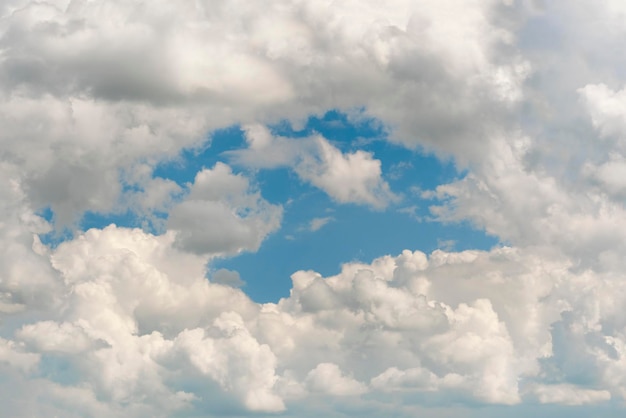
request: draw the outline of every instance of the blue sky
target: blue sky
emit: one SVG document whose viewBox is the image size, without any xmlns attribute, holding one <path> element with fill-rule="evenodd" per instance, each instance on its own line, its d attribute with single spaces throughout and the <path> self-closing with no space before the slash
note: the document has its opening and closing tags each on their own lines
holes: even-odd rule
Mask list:
<svg viewBox="0 0 626 418">
<path fill-rule="evenodd" d="M 271 126 L 272 134 L 294 138 L 301 138 L 321 134 L 344 152 L 365 150 L 381 161 L 383 174 L 394 191 L 402 194 L 402 200 L 383 210 L 355 204 L 339 204 L 322 191 L 303 182 L 288 168 L 249 170 L 235 167 L 235 172 L 242 171 L 253 179 L 264 199 L 285 208 L 281 228 L 267 237 L 258 251 L 245 251 L 238 255 L 221 257 L 209 263 L 209 273 L 221 269 L 235 270 L 246 283 L 245 290 L 248 296 L 259 303 L 274 302 L 288 296 L 291 288 L 291 274 L 299 270 L 313 270 L 325 276 L 337 274 L 344 262 L 368 262 L 383 255 L 395 255 L 408 248 L 429 253 L 439 248 L 457 251 L 468 249 L 490 250 L 499 240 L 467 222 L 440 222 L 431 214 L 429 207 L 439 202 L 435 199 L 421 197 L 421 191 L 433 191 L 437 186 L 462 178 L 466 172 L 457 169 L 453 159 L 442 159 L 422 149 L 410 149 L 389 142 L 382 121 L 364 118 L 355 121 L 335 109 L 320 116 L 310 116 L 302 129 L 295 131 L 287 121 Z M 245 147 L 244 133 L 240 126 L 236 125 L 209 133 L 206 141 L 154 167 L 153 176 L 173 180 L 182 187 L 193 182 L 196 173 L 204 168 L 211 168 L 218 162 L 229 162 L 229 152 Z M 86 212 L 78 224 L 81 230 L 105 227 L 112 223 L 124 227 L 142 227 L 142 217 L 131 211 L 106 214 Z M 56 245 L 73 235 L 67 231 L 63 233 L 52 232 L 44 236 L 44 241 Z M 327 221 L 316 230 L 310 230 L 314 218 Z M 54 214 L 48 207 L 43 213 L 47 219 L 53 220 Z M 258 279 L 258 272 L 263 272 L 263 280 Z"/>
<path fill-rule="evenodd" d="M 268 236 L 259 251 L 245 251 L 238 255 L 222 257 L 208 263 L 209 274 L 220 269 L 236 271 L 245 282 L 246 294 L 259 303 L 274 302 L 289 295 L 291 287 L 290 275 L 299 270 L 314 270 L 325 276 L 337 274 L 342 263 L 355 261 L 368 262 L 382 255 L 396 255 L 407 247 L 429 253 L 439 248 L 458 251 L 469 249 L 490 250 L 499 240 L 467 222 L 439 222 L 428 209 L 439 202 L 435 199 L 420 196 L 422 191 L 432 191 L 439 185 L 461 179 L 466 173 L 458 169 L 452 159 L 442 159 L 422 149 L 410 149 L 388 142 L 382 122 L 371 119 L 361 119 L 353 122 L 346 114 L 332 110 L 320 116 L 310 116 L 304 128 L 295 131 L 287 121 L 269 127 L 274 134 L 294 138 L 301 138 L 320 133 L 345 153 L 359 149 L 368 152 L 381 161 L 383 173 L 393 191 L 403 194 L 400 201 L 383 210 L 355 204 L 340 205 L 322 191 L 303 182 L 288 167 L 247 171 L 244 167 L 235 168 L 235 172 L 242 171 L 253 179 L 264 199 L 284 207 L 281 229 Z M 239 125 L 210 132 L 206 141 L 156 166 L 152 176 L 173 180 L 182 187 L 193 182 L 196 173 L 204 168 L 211 168 L 218 162 L 229 162 L 228 152 L 245 147 L 244 133 Z M 122 213 L 85 212 L 78 224 L 79 230 L 105 227 L 112 223 L 124 227 L 142 227 L 142 216 L 129 210 Z M 55 245 L 72 236 L 68 230 L 51 232 L 43 236 L 43 241 Z M 317 230 L 310 230 L 313 219 L 326 220 Z M 48 207 L 42 213 L 46 219 L 53 221 L 54 213 Z M 262 281 L 256 277 L 259 271 L 264 272 Z M 160 232 L 144 224 L 151 232 Z"/>
<path fill-rule="evenodd" d="M 337 204 L 325 193 L 300 181 L 294 173 L 285 168 L 261 170 L 252 173 L 263 197 L 272 203 L 284 206 L 284 215 L 281 229 L 268 237 L 257 252 L 245 252 L 240 255 L 216 260 L 209 265 L 213 269 L 224 268 L 237 271 L 246 282 L 246 293 L 257 302 L 277 302 L 279 298 L 288 296 L 291 285 L 290 275 L 298 270 L 314 270 L 326 276 L 337 274 L 342 263 L 353 261 L 367 262 L 384 254 L 395 255 L 407 247 L 429 253 L 443 245 L 449 250 L 488 249 L 497 244 L 498 240 L 466 223 L 445 224 L 432 219 L 428 207 L 436 202 L 420 197 L 420 190 L 429 190 L 463 176 L 451 160 L 441 161 L 437 157 L 389 143 L 379 121 L 369 120 L 352 123 L 342 112 L 330 111 L 322 117 L 310 117 L 303 129 L 295 132 L 287 121 L 270 128 L 277 135 L 293 137 L 305 137 L 318 132 L 344 152 L 361 149 L 371 153 L 382 162 L 382 170 L 392 189 L 404 193 L 401 201 L 383 211 L 353 204 L 345 205 Z M 234 126 L 211 134 L 208 143 L 195 150 L 184 151 L 180 158 L 157 167 L 153 175 L 171 179 L 182 185 L 193 180 L 195 173 L 204 167 L 213 167 L 218 160 L 228 162 L 228 151 L 241 148 L 245 142 L 241 128 Z M 315 231 L 310 230 L 311 220 L 327 218 L 329 222 Z M 109 220 L 95 218 L 88 225 L 92 227 L 104 227 Z M 264 280 L 256 279 L 258 272 L 263 272 Z"/>
<path fill-rule="evenodd" d="M 157 2 L 134 0 L 8 0 L 0 3 L 0 238 L 0 403 L 6 416 L 72 418 L 229 416 L 334 417 L 623 416 L 626 390 L 626 289 L 623 282 L 626 270 L 626 63 L 622 55 L 626 10 L 620 1 L 577 2 L 412 0 L 323 2 L 304 0 Z"/>
</svg>

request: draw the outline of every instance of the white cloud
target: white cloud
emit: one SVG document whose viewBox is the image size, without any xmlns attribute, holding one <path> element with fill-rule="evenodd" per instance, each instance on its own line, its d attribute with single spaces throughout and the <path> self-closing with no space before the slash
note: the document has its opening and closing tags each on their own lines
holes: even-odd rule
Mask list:
<svg viewBox="0 0 626 418">
<path fill-rule="evenodd" d="M 183 249 L 199 254 L 221 254 L 236 253 L 246 250 L 256 250 L 267 235 L 279 227 L 283 209 L 262 199 L 258 191 L 252 190 L 247 179 L 241 175 L 235 175 L 228 166 L 219 162 L 212 169 L 204 169 L 198 173 L 188 195 L 184 200 L 172 209 L 166 226 L 177 233 L 176 242 Z"/>
<path fill-rule="evenodd" d="M 219 383 L 221 387 L 229 392 L 233 392 L 242 398 L 244 404 L 249 410 L 274 412 L 284 410 L 284 405 L 280 397 L 273 393 L 272 388 L 277 379 L 275 373 L 276 359 L 269 346 L 259 344 L 255 338 L 250 335 L 242 319 L 238 314 L 225 312 L 214 321 L 213 329 L 209 330 L 210 338 L 203 329 L 185 330 L 176 337 L 173 348 L 174 352 L 183 352 L 195 369 L 202 374 L 207 375 Z"/>
<path fill-rule="evenodd" d="M 374 159 L 372 154 L 361 150 L 344 154 L 326 139 L 318 135 L 303 139 L 292 139 L 272 135 L 267 128 L 257 125 L 245 127 L 248 148 L 227 153 L 235 163 L 256 168 L 273 168 L 283 166 L 291 167 L 300 178 L 323 190 L 332 198 L 340 203 L 352 203 L 368 205 L 377 209 L 383 209 L 390 203 L 400 199 L 391 191 L 387 182 L 383 180 L 380 160 Z"/>
<path fill-rule="evenodd" d="M 492 153 L 483 163 L 461 180 L 437 187 L 437 195 L 442 204 L 433 205 L 431 210 L 438 219 L 445 221 L 469 220 L 482 229 L 493 235 L 522 247 L 531 246 L 546 246 L 556 253 L 562 252 L 577 259 L 581 266 L 599 269 L 616 268 L 620 262 L 615 252 L 626 244 L 626 225 L 624 221 L 624 208 L 620 200 L 612 197 L 612 186 L 588 179 L 594 171 L 593 164 L 580 164 L 572 176 L 582 180 L 574 184 L 568 176 L 561 177 L 551 171 L 557 170 L 555 166 L 549 163 L 554 157 L 548 156 L 550 147 L 541 158 L 548 158 L 548 165 L 533 167 L 531 162 L 535 152 L 544 153 L 540 139 L 520 138 L 513 134 L 511 138 L 499 138 L 495 140 Z M 558 169 L 567 170 L 566 166 Z M 596 176 L 603 171 L 596 171 Z"/>
<path fill-rule="evenodd" d="M 400 370 L 395 367 L 391 367 L 371 380 L 371 386 L 381 391 L 394 392 L 401 390 L 414 391 L 419 390 L 432 391 L 436 390 L 436 386 L 437 376 L 426 369 L 419 367 L 404 370 Z"/>
<path fill-rule="evenodd" d="M 598 165 L 589 164 L 585 166 L 583 174 L 589 177 L 594 182 L 598 183 L 602 191 L 607 193 L 613 197 L 620 198 L 626 193 L 626 163 L 623 157 L 617 153 L 608 157 L 610 158 L 605 162 Z"/>
<path fill-rule="evenodd" d="M 350 111 L 357 108 L 383 121 L 396 141 L 411 145 L 422 144 L 466 158 L 482 140 L 472 120 L 479 114 L 500 115 L 501 104 L 517 100 L 502 96 L 504 91 L 516 92 L 524 76 L 518 75 L 519 60 L 515 57 L 512 64 L 498 64 L 492 55 L 498 46 L 511 41 L 507 29 L 489 18 L 498 1 L 468 3 L 457 13 L 449 14 L 447 5 L 435 0 L 417 6 L 410 1 L 400 0 L 391 8 L 377 2 L 341 4 L 330 8 L 314 3 L 279 0 L 260 5 L 198 3 L 174 6 L 160 1 L 147 7 L 140 2 L 109 1 L 105 5 L 84 1 L 42 3 L 12 0 L 4 4 L 0 32 L 3 55 L 0 78 L 3 161 L 19 169 L 19 180 L 35 210 L 49 206 L 54 211 L 57 228 L 72 225 L 87 211 L 106 213 L 132 209 L 160 229 L 162 225 L 151 212 L 169 209 L 177 186 L 164 180 L 141 182 L 128 190 L 121 186 L 125 174 L 141 163 L 150 166 L 206 141 L 208 131 L 238 123 L 254 127 L 284 119 L 297 123 L 311 114 L 334 108 Z M 370 155 L 359 152 L 343 155 L 320 139 L 318 157 L 299 170 L 303 177 L 327 191 L 335 200 L 384 207 L 394 196 L 380 177 L 379 163 Z M 265 163 L 278 164 L 293 154 L 288 146 Z M 475 93 L 480 93 L 480 103 L 475 103 Z M 338 180 L 348 171 L 354 174 Z"/>
<path fill-rule="evenodd" d="M 336 364 L 328 363 L 321 363 L 308 373 L 306 380 L 306 384 L 312 391 L 325 393 L 334 396 L 344 396 L 359 395 L 366 392 L 366 387 L 359 382 L 349 377 L 344 376 L 339 368 Z"/>
<path fill-rule="evenodd" d="M 209 284 L 204 278 L 204 258 L 178 252 L 174 247 L 173 233 L 157 237 L 139 231 L 110 227 L 103 230 L 91 230 L 77 239 L 60 245 L 52 255 L 52 263 L 64 280 L 63 303 L 52 315 L 59 318 L 58 322 L 50 320 L 26 324 L 16 332 L 17 340 L 25 342 L 25 355 L 36 356 L 40 353 L 59 358 L 71 366 L 70 373 L 79 373 L 73 377 L 90 383 L 95 397 L 108 399 L 116 409 L 127 403 L 129 413 L 142 405 L 150 411 L 165 407 L 168 412 L 183 407 L 196 398 L 193 394 L 182 396 L 176 386 L 176 375 L 169 375 L 185 364 L 190 364 L 200 378 L 212 381 L 252 410 L 272 410 L 281 408 L 281 400 L 270 392 L 274 381 L 271 350 L 262 345 L 253 346 L 254 337 L 243 334 L 245 327 L 239 315 L 248 316 L 258 308 L 239 291 L 229 287 Z M 211 348 L 217 357 L 213 359 L 202 355 L 202 347 Z M 200 344 L 185 345 L 193 335 L 200 335 Z M 236 309 L 239 314 L 226 314 L 229 306 Z M 174 388 L 165 384 L 173 378 Z M 54 374 L 48 378 L 56 382 Z M 151 399 L 146 405 L 142 399 Z"/>
<path fill-rule="evenodd" d="M 134 165 L 124 172 L 122 172 L 121 179 L 125 186 L 133 189 L 133 191 L 127 191 L 123 199 L 119 204 L 125 209 L 129 209 L 137 214 L 142 218 L 151 223 L 160 230 L 162 226 L 163 222 L 157 215 L 167 213 L 181 196 L 184 190 L 173 180 L 153 176 L 153 168 L 148 164 L 142 163 Z"/>
<path fill-rule="evenodd" d="M 321 137 L 314 138 L 319 154 L 315 155 L 306 155 L 295 169 L 299 176 L 327 192 L 332 198 L 341 203 L 354 203 L 367 204 L 378 209 L 383 209 L 391 202 L 398 199 L 391 191 L 388 185 L 381 177 L 381 162 L 372 158 L 372 154 L 360 150 L 353 153 L 343 154 Z"/>
<path fill-rule="evenodd" d="M 590 113 L 591 119 L 594 125 L 600 132 L 603 137 L 615 138 L 619 140 L 626 127 L 626 121 L 624 117 L 624 110 L 626 110 L 626 90 L 614 91 L 604 84 L 589 84 L 577 90 L 582 102 Z"/>
<path fill-rule="evenodd" d="M 626 292 L 623 285 L 626 228 L 623 198 L 626 125 L 623 67 L 624 12 L 622 2 L 532 2 L 468 1 L 320 2 L 166 2 L 108 1 L 36 2 L 12 0 L 0 5 L 0 220 L 0 399 L 10 416 L 121 416 L 232 415 L 309 408 L 303 416 L 339 409 L 350 412 L 377 405 L 376 416 L 413 414 L 397 392 L 436 404 L 514 404 L 528 401 L 569 405 L 623 400 L 626 395 Z M 264 200 L 248 179 L 221 163 L 199 172 L 183 197 L 180 184 L 153 177 L 154 165 L 204 143 L 213 129 L 238 124 L 245 126 L 248 149 L 231 155 L 236 163 L 258 168 L 286 166 L 340 203 L 358 203 L 382 209 L 395 200 L 375 156 L 361 151 L 343 153 L 324 138 L 293 139 L 270 136 L 265 126 L 285 119 L 295 124 L 330 109 L 349 110 L 380 120 L 394 142 L 452 156 L 468 175 L 433 191 L 433 214 L 446 222 L 469 221 L 512 245 L 487 251 L 404 253 L 365 263 L 347 263 L 339 274 L 325 278 L 313 272 L 295 272 L 290 296 L 275 304 L 255 304 L 239 289 L 205 280 L 207 258 L 258 249 L 264 238 L 280 226 L 281 209 Z M 77 234 L 55 248 L 45 247 L 37 236 L 53 228 L 36 213 L 47 206 L 54 211 L 56 228 L 74 224 L 85 212 L 114 213 L 129 208 L 152 223 L 156 212 L 169 213 L 161 235 L 113 226 Z M 238 283 L 234 274 L 221 272 L 215 282 Z"/>
<path fill-rule="evenodd" d="M 23 326 L 17 334 L 19 339 L 33 345 L 34 351 L 45 352 L 54 352 L 70 354 L 78 354 L 87 350 L 95 343 L 81 327 L 71 323 L 58 323 L 51 321 L 42 321 L 34 324 L 28 324 Z"/>
<path fill-rule="evenodd" d="M 547 389 L 553 376 L 563 376 L 558 384 L 590 401 L 619 397 L 624 386 L 622 356 L 610 353 L 626 352 L 620 333 L 602 334 L 625 323 L 620 312 L 626 295 L 619 286 L 619 278 L 569 270 L 572 261 L 564 257 L 545 260 L 542 251 L 501 248 L 488 252 L 468 251 L 460 253 L 437 251 L 430 255 L 407 251 L 396 257 L 385 256 L 369 264 L 351 263 L 344 265 L 340 274 L 325 278 L 313 272 L 294 273 L 292 294 L 277 304 L 256 305 L 237 289 L 204 280 L 204 258 L 177 250 L 174 233 L 155 236 L 141 231 L 112 227 L 90 231 L 62 244 L 47 256 L 62 281 L 53 296 L 60 301 L 42 320 L 23 317 L 5 344 L 6 357 L 16 370 L 37 371 L 50 370 L 47 362 L 62 362 L 72 377 L 69 382 L 53 372 L 35 380 L 23 375 L 24 394 L 31 390 L 66 399 L 54 408 L 81 409 L 81 398 L 98 410 L 141 416 L 146 414 L 174 416 L 185 409 L 217 414 L 220 408 L 256 411 L 277 411 L 319 396 L 341 397 L 372 394 L 389 407 L 395 402 L 382 396 L 399 391 L 418 394 L 436 393 L 436 402 L 444 404 L 449 399 L 465 402 L 513 404 L 529 399 L 569 404 L 572 398 Z M 591 373 L 585 386 L 578 386 L 574 380 L 585 363 Z M 88 390 L 75 400 L 70 393 Z M 88 383 L 89 390 L 70 382 Z"/>
</svg>

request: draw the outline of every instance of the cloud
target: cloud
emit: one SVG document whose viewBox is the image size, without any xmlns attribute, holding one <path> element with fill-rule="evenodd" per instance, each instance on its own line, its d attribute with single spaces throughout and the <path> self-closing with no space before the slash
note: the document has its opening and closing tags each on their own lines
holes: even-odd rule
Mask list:
<svg viewBox="0 0 626 418">
<path fill-rule="evenodd" d="M 385 208 L 389 202 L 399 199 L 391 191 L 388 185 L 381 177 L 381 164 L 379 160 L 374 160 L 371 154 L 360 150 L 344 155 L 322 138 L 315 139 L 319 154 L 311 156 L 305 156 L 300 164 L 295 168 L 299 176 L 325 191 L 335 200 L 341 203 L 356 203 L 367 204 L 378 209 Z"/>
<path fill-rule="evenodd" d="M 358 395 L 363 393 L 367 390 L 364 385 L 350 378 L 343 375 L 337 365 L 330 363 L 321 363 L 314 369 L 309 372 L 306 379 L 307 385 L 314 391 L 320 392 L 335 396 L 343 396 Z"/>
<path fill-rule="evenodd" d="M 195 372 L 207 375 L 218 382 L 221 386 L 243 398 L 243 403 L 249 410 L 275 412 L 285 409 L 282 400 L 271 390 L 277 378 L 274 373 L 276 359 L 269 346 L 259 344 L 255 338 L 250 335 L 241 317 L 235 313 L 224 313 L 215 320 L 212 335 L 208 339 L 203 329 L 185 330 L 179 334 L 174 342 L 173 351 L 177 354 L 182 351 L 184 357 L 188 358 Z"/>
<path fill-rule="evenodd" d="M 439 220 L 452 221 L 469 220 L 488 233 L 519 246 L 546 246 L 557 252 L 562 252 L 577 259 L 581 266 L 597 269 L 615 268 L 620 263 L 616 257 L 616 251 L 624 246 L 624 209 L 619 200 L 612 197 L 614 185 L 589 180 L 590 175 L 599 176 L 602 171 L 594 171 L 592 163 L 578 165 L 575 176 L 582 181 L 573 185 L 568 176 L 561 177 L 549 172 L 556 169 L 553 165 L 532 167 L 530 162 L 535 151 L 543 149 L 539 139 L 512 137 L 499 140 L 491 155 L 479 167 L 462 179 L 449 184 L 437 186 L 437 197 L 441 200 L 430 209 Z"/>
<path fill-rule="evenodd" d="M 295 165 L 302 154 L 315 152 L 314 145 L 310 141 L 302 140 L 295 140 L 284 137 L 273 135 L 267 127 L 259 124 L 252 124 L 243 127 L 248 148 L 228 152 L 227 155 L 237 164 L 257 168 L 275 168 L 283 166 L 291 166 Z"/>
<path fill-rule="evenodd" d="M 352 263 L 344 265 L 340 274 L 325 278 L 311 271 L 294 273 L 292 294 L 276 304 L 257 305 L 237 289 L 204 280 L 204 258 L 177 250 L 175 233 L 155 236 L 142 231 L 113 227 L 91 231 L 61 245 L 50 254 L 50 261 L 63 281 L 55 296 L 62 301 L 43 320 L 23 318 L 11 340 L 4 340 L 9 366 L 18 373 L 37 371 L 46 384 L 67 395 L 67 408 L 73 408 L 69 393 L 80 388 L 70 382 L 89 382 L 93 399 L 108 399 L 109 407 L 125 411 L 164 411 L 171 416 L 188 407 L 207 412 L 225 408 L 256 411 L 277 411 L 311 395 L 349 396 L 400 391 L 420 394 L 436 392 L 443 398 L 483 403 L 517 404 L 528 396 L 539 396 L 542 402 L 571 403 L 571 398 L 547 390 L 546 372 L 556 369 L 571 393 L 584 393 L 597 400 L 618 394 L 622 385 L 620 356 L 606 355 L 608 347 L 623 348 L 598 334 L 600 322 L 617 325 L 620 302 L 626 295 L 616 290 L 617 283 L 588 272 L 572 273 L 566 258 L 546 262 L 541 252 L 500 247 L 491 251 L 435 252 L 428 256 L 418 251 L 375 260 L 370 264 Z M 578 386 L 574 377 L 586 361 L 598 369 L 584 386 Z M 616 305 L 597 311 L 596 303 L 606 299 L 604 291 L 613 295 Z M 47 371 L 54 362 L 64 362 L 69 377 Z M 559 343 L 576 340 L 576 349 Z M 25 376 L 24 385 L 41 385 Z M 520 389 L 529 385 L 538 389 L 529 393 Z M 590 288 L 590 283 L 603 283 L 603 288 Z"/>
<path fill-rule="evenodd" d="M 166 226 L 177 233 L 176 243 L 184 249 L 199 254 L 221 254 L 236 253 L 246 250 L 256 250 L 267 235 L 279 228 L 282 214 L 282 208 L 265 201 L 258 192 L 251 190 L 248 180 L 241 175 L 234 175 L 229 166 L 218 162 L 212 169 L 205 169 L 199 172 L 185 199 L 171 210 Z"/>
<path fill-rule="evenodd" d="M 246 284 L 241 278 L 238 272 L 230 270 L 224 269 L 219 269 L 212 274 L 211 278 L 213 282 L 237 288 L 242 287 Z"/>
<path fill-rule="evenodd" d="M 312 233 L 313 232 L 317 231 L 329 223 L 335 220 L 333 217 L 324 217 L 320 218 L 315 218 L 310 221 L 309 225 L 309 229 Z"/>
<path fill-rule="evenodd" d="M 147 7 L 140 2 L 110 1 L 102 5 L 82 0 L 64 4 L 11 0 L 3 9 L 6 17 L 0 25 L 3 60 L 0 69 L 0 82 L 3 161 L 19 167 L 23 188 L 36 208 L 52 207 L 59 228 L 76 223 L 86 211 L 101 213 L 124 211 L 127 190 L 120 186 L 120 175 L 139 162 L 151 165 L 177 155 L 181 150 L 205 142 L 207 132 L 236 124 L 265 124 L 287 119 L 295 123 L 327 109 L 365 109 L 366 115 L 382 120 L 395 142 L 429 147 L 464 159 L 481 153 L 485 131 L 502 117 L 502 109 L 517 101 L 526 69 L 523 59 L 514 54 L 509 61 L 496 59 L 495 51 L 511 42 L 509 30 L 491 15 L 499 7 L 500 1 L 472 2 L 450 15 L 447 4 L 432 1 L 417 6 L 409 1 L 400 0 L 392 7 L 382 7 L 377 1 L 326 8 L 316 4 L 276 0 L 260 6 L 195 3 L 190 6 L 173 6 L 161 3 Z M 355 202 L 381 208 L 393 196 L 379 179 L 376 160 L 361 152 L 341 156 L 322 141 L 319 160 L 310 161 L 301 174 L 340 202 Z M 133 209 L 146 207 L 155 195 L 132 193 Z M 334 185 L 337 174 L 354 169 L 355 176 Z M 479 115 L 490 115 L 489 122 L 474 124 Z"/>
<path fill-rule="evenodd" d="M 2 360 L 3 365 L 6 364 L 11 368 L 24 371 L 28 371 L 36 366 L 39 361 L 40 356 L 34 353 L 25 352 L 21 349 L 20 344 L 16 344 L 15 342 L 2 339 L 0 339 L 0 360 Z"/>
<path fill-rule="evenodd" d="M 0 4 L 0 220 L 0 399 L 11 416 L 220 416 L 280 412 L 300 416 L 417 416 L 415 404 L 476 406 L 545 403 L 568 405 L 620 402 L 626 394 L 626 319 L 623 314 L 626 229 L 624 208 L 625 104 L 623 69 L 623 3 L 453 1 L 336 2 L 331 5 L 307 1 L 153 3 L 110 1 L 36 2 L 13 0 Z M 264 199 L 251 179 L 221 162 L 199 171 L 190 185 L 154 176 L 155 166 L 197 146 L 210 146 L 209 134 L 220 127 L 243 125 L 249 147 L 228 154 L 233 164 L 254 168 L 290 167 L 301 179 L 326 192 L 335 202 L 365 205 L 382 210 L 398 199 L 383 177 L 380 157 L 363 151 L 343 152 L 320 135 L 299 139 L 274 136 L 265 127 L 284 120 L 294 125 L 332 109 L 378 119 L 392 142 L 450 157 L 468 174 L 424 193 L 433 198 L 432 217 L 442 222 L 468 222 L 507 243 L 487 251 L 408 251 L 362 263 L 348 263 L 330 278 L 309 270 L 293 273 L 291 295 L 275 303 L 257 304 L 238 288 L 240 277 L 223 269 L 207 280 L 207 261 L 259 249 L 267 236 L 280 228 L 282 208 Z M 118 214 L 128 210 L 154 228 L 132 229 L 113 225 L 80 232 L 76 226 L 85 213 Z M 76 231 L 56 247 L 42 244 L 41 235 L 70 226 Z M 48 207 L 55 215 L 50 223 L 38 214 Z"/>
<path fill-rule="evenodd" d="M 303 139 L 292 139 L 272 135 L 266 127 L 255 125 L 244 127 L 249 148 L 233 151 L 226 154 L 237 164 L 258 168 L 272 168 L 284 166 L 292 168 L 302 180 L 306 181 L 323 190 L 338 203 L 352 203 L 368 205 L 376 209 L 383 209 L 390 203 L 399 200 L 382 177 L 381 162 L 373 158 L 373 154 L 359 150 L 352 153 L 343 153 L 322 136 L 318 135 Z"/>
<path fill-rule="evenodd" d="M 395 392 L 402 390 L 412 391 L 419 390 L 432 391 L 436 390 L 436 384 L 437 376 L 428 370 L 418 367 L 401 371 L 393 366 L 371 380 L 372 387 L 382 391 Z"/>
<path fill-rule="evenodd" d="M 534 391 L 541 403 L 559 403 L 569 405 L 584 405 L 582 404 L 601 402 L 610 400 L 611 396 L 610 392 L 603 390 L 583 389 L 568 385 L 545 385 L 534 388 Z"/>
</svg>

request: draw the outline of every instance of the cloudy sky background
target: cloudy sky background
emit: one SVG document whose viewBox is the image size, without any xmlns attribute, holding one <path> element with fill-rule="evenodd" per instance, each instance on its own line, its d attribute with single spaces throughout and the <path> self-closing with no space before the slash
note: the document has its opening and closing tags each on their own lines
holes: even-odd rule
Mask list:
<svg viewBox="0 0 626 418">
<path fill-rule="evenodd" d="M 619 0 L 565 2 L 532 0 L 320 1 L 309 0 L 144 2 L 136 0 L 2 1 L 0 7 L 0 403 L 6 416 L 121 417 L 353 417 L 624 416 L 626 393 L 626 128 L 626 4 Z"/>
</svg>

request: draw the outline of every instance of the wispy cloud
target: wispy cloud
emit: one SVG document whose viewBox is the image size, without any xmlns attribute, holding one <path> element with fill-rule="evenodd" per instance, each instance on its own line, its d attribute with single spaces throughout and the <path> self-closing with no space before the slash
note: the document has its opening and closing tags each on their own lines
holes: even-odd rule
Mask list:
<svg viewBox="0 0 626 418">
<path fill-rule="evenodd" d="M 329 223 L 335 220 L 333 217 L 324 217 L 320 218 L 315 218 L 311 220 L 308 227 L 309 231 L 313 232 L 317 231 Z"/>
</svg>

